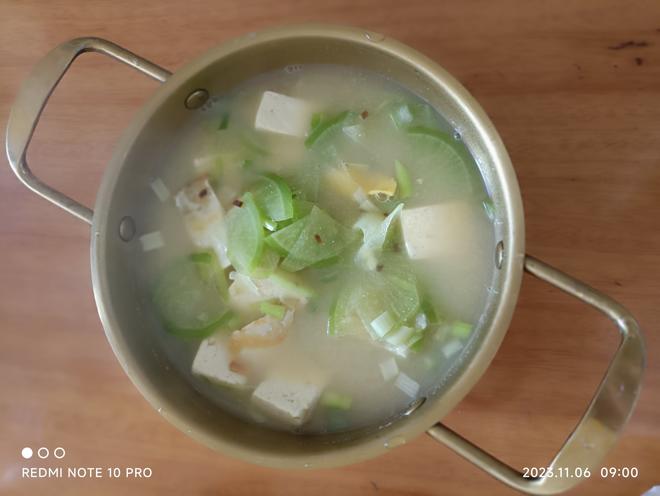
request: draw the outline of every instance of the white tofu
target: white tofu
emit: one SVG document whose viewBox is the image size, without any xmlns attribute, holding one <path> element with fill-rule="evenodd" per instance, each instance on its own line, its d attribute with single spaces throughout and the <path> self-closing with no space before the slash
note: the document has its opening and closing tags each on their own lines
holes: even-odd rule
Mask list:
<svg viewBox="0 0 660 496">
<path fill-rule="evenodd" d="M 270 91 L 265 91 L 262 96 L 256 115 L 255 122 L 255 129 L 274 133 L 300 137 L 304 137 L 308 129 L 311 120 L 312 108 L 305 101 Z"/>
<path fill-rule="evenodd" d="M 230 369 L 231 357 L 227 346 L 218 338 L 211 337 L 202 341 L 192 364 L 192 373 L 196 375 L 204 377 L 217 384 L 233 387 L 242 387 L 247 384 L 247 380 L 246 376 L 235 372 Z"/>
<path fill-rule="evenodd" d="M 319 399 L 321 392 L 320 388 L 313 384 L 302 382 L 297 383 L 274 378 L 265 380 L 255 390 L 252 396 L 253 403 L 266 414 L 291 425 L 298 426 L 302 425 L 310 416 Z"/>
<path fill-rule="evenodd" d="M 206 248 L 214 250 L 222 267 L 225 268 L 229 266 L 230 262 L 227 256 L 227 239 L 224 210 L 211 186 L 206 178 L 201 178 L 191 183 L 178 192 L 175 198 L 176 205 L 183 217 L 184 223 L 194 245 L 200 248 Z"/>
<path fill-rule="evenodd" d="M 411 259 L 443 258 L 447 259 L 462 260 L 466 253 L 473 253 L 475 245 L 480 239 L 478 231 L 480 225 L 477 212 L 473 206 L 465 202 L 456 201 L 410 209 L 404 209 L 401 213 L 401 225 L 406 251 Z"/>
</svg>

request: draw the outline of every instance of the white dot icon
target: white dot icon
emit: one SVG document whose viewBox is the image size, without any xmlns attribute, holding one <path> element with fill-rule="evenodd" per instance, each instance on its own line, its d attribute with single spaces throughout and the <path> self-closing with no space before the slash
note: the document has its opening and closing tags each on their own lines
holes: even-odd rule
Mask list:
<svg viewBox="0 0 660 496">
<path fill-rule="evenodd" d="M 24 447 L 21 451 L 21 454 L 24 459 L 30 459 L 33 455 L 33 451 L 32 449 L 28 447 Z"/>
</svg>

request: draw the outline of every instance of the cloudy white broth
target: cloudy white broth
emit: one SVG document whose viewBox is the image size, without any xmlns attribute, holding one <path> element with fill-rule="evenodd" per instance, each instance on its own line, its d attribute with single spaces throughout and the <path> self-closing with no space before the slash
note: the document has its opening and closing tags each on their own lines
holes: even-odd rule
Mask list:
<svg viewBox="0 0 660 496">
<path fill-rule="evenodd" d="M 452 126 L 430 105 L 401 86 L 377 74 L 342 66 L 315 65 L 288 67 L 249 80 L 226 94 L 213 95 L 203 110 L 192 112 L 175 142 L 167 143 L 166 159 L 147 185 L 148 214 L 141 235 L 140 270 L 146 273 L 145 293 L 158 323 L 158 345 L 197 390 L 224 409 L 251 422 L 300 433 L 327 433 L 385 424 L 406 410 L 416 399 L 433 392 L 457 363 L 476 332 L 493 276 L 494 233 L 490 202 L 477 166 Z"/>
</svg>

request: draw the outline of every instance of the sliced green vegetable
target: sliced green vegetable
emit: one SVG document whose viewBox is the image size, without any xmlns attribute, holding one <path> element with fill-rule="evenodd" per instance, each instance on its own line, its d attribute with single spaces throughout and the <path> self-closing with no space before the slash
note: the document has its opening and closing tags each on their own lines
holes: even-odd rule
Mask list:
<svg viewBox="0 0 660 496">
<path fill-rule="evenodd" d="M 274 221 L 282 221 L 292 218 L 294 213 L 293 198 L 291 190 L 288 184 L 280 177 L 274 174 L 265 174 L 260 180 L 253 194 L 256 204 L 267 218 Z"/>
<path fill-rule="evenodd" d="M 424 103 L 416 102 L 390 102 L 382 108 L 389 113 L 390 118 L 397 128 L 404 129 L 413 126 L 428 126 L 433 127 L 438 123 L 433 110 L 430 106 Z"/>
<path fill-rule="evenodd" d="M 386 254 L 381 260 L 382 267 L 380 271 L 359 272 L 348 283 L 341 287 L 331 308 L 327 332 L 332 335 L 341 335 L 368 336 L 377 341 L 382 341 L 392 345 L 389 341 L 396 341 L 396 345 L 408 347 L 408 339 L 416 338 L 409 343 L 414 344 L 419 341 L 417 333 L 423 333 L 423 330 L 416 330 L 404 324 L 409 321 L 418 313 L 420 306 L 420 298 L 416 278 L 408 262 L 402 255 Z M 393 330 L 399 330 L 404 327 L 410 328 L 398 343 L 397 332 L 391 335 Z"/>
<path fill-rule="evenodd" d="M 412 135 L 416 135 L 428 137 L 447 143 L 451 143 L 453 138 L 446 133 L 438 129 L 425 126 L 414 126 L 407 129 L 407 132 Z"/>
<path fill-rule="evenodd" d="M 327 330 L 328 335 L 335 336 L 350 336 L 368 338 L 370 335 L 364 321 L 358 314 L 358 309 L 362 308 L 367 305 L 376 303 L 376 307 L 380 310 L 381 306 L 377 301 L 377 297 L 372 298 L 363 292 L 363 287 L 356 280 L 343 286 L 337 294 L 333 301 L 330 309 Z M 368 313 L 373 316 L 372 321 L 378 314 L 376 309 Z"/>
<path fill-rule="evenodd" d="M 384 220 L 380 214 L 368 213 L 363 213 L 354 226 L 362 231 L 363 235 L 363 241 L 356 255 L 355 260 L 358 265 L 368 270 L 377 270 L 379 259 L 385 244 L 403 208 L 403 204 L 399 204 L 394 209 Z"/>
<path fill-rule="evenodd" d="M 341 273 L 347 269 L 346 265 L 342 263 L 341 259 L 329 259 L 333 263 L 322 265 L 324 266 L 319 267 L 318 264 L 314 267 L 314 272 L 319 281 L 326 283 L 333 281 L 337 279 Z"/>
<path fill-rule="evenodd" d="M 438 129 L 425 126 L 411 126 L 406 132 L 410 154 L 407 160 L 407 166 L 414 171 L 415 175 L 424 178 L 424 191 L 433 192 L 433 199 L 442 198 L 444 202 L 452 198 L 460 198 L 472 194 L 479 179 L 478 169 L 464 144 Z"/>
<path fill-rule="evenodd" d="M 227 216 L 227 229 L 228 239 L 227 254 L 234 267 L 240 272 L 249 274 L 258 264 L 264 248 L 264 239 L 263 220 L 252 195 L 249 191 L 242 196 L 242 206 L 236 206 L 230 209 Z"/>
<path fill-rule="evenodd" d="M 276 231 L 284 228 L 289 226 L 298 220 L 306 216 L 310 213 L 314 203 L 302 199 L 296 198 L 294 193 L 294 197 L 292 202 L 293 206 L 293 216 L 289 219 L 282 221 L 277 222 L 277 227 Z"/>
<path fill-rule="evenodd" d="M 438 313 L 436 309 L 428 295 L 423 295 L 420 302 L 420 309 L 426 316 L 427 321 L 429 325 L 434 325 L 439 324 L 440 320 Z"/>
<path fill-rule="evenodd" d="M 287 177 L 288 182 L 292 189 L 296 200 L 303 200 L 317 203 L 321 186 L 322 171 L 329 159 L 319 156 L 323 154 L 319 153 L 315 153 L 295 175 L 291 175 Z M 335 148 L 331 146 L 327 146 L 322 149 L 329 150 Z"/>
<path fill-rule="evenodd" d="M 337 255 L 320 261 L 312 264 L 309 266 L 316 269 L 322 269 L 334 266 L 339 263 L 341 257 Z"/>
<path fill-rule="evenodd" d="M 320 112 L 316 112 L 312 114 L 310 126 L 310 130 L 314 130 L 322 121 L 324 117 L 324 114 Z"/>
<path fill-rule="evenodd" d="M 278 286 L 286 296 L 294 298 L 312 298 L 315 294 L 314 290 L 303 283 L 296 275 L 285 272 L 281 270 L 276 270 L 268 276 L 268 280 Z"/>
<path fill-rule="evenodd" d="M 168 267 L 159 280 L 153 295 L 153 300 L 166 330 L 175 335 L 186 338 L 204 338 L 230 322 L 233 315 L 223 300 L 226 282 L 221 282 L 221 275 L 217 268 L 217 260 L 208 253 L 201 253 L 175 261 Z"/>
<path fill-rule="evenodd" d="M 286 308 L 284 305 L 276 304 L 265 301 L 260 303 L 259 309 L 263 314 L 268 315 L 280 320 L 284 318 L 286 312 Z"/>
<path fill-rule="evenodd" d="M 297 240 L 291 245 L 289 241 L 282 247 L 288 251 L 287 256 L 281 264 L 282 268 L 290 272 L 294 272 L 334 257 L 340 254 L 354 238 L 354 232 L 340 224 L 318 207 L 314 206 L 309 215 L 286 228 L 298 229 L 297 223 L 303 223 L 303 227 Z"/>
<path fill-rule="evenodd" d="M 438 125 L 438 121 L 435 112 L 430 105 L 420 102 L 415 102 L 410 104 L 411 111 L 413 115 L 413 125 L 423 125 L 432 127 Z"/>
<path fill-rule="evenodd" d="M 397 183 L 397 194 L 400 199 L 405 199 L 409 197 L 412 193 L 412 184 L 411 180 L 410 175 L 406 167 L 399 161 L 395 159 L 395 175 Z"/>
<path fill-rule="evenodd" d="M 328 408 L 332 408 L 342 410 L 350 410 L 352 403 L 352 398 L 347 395 L 331 391 L 325 391 L 322 395 L 320 401 L 322 405 Z"/>
<path fill-rule="evenodd" d="M 402 255 L 392 254 L 387 254 L 381 260 L 382 268 L 380 272 L 373 273 L 372 277 L 382 276 L 382 284 L 384 300 L 388 305 L 400 322 L 405 322 L 415 316 L 420 307 L 420 298 L 417 283 L 417 279 L 409 264 Z"/>
<path fill-rule="evenodd" d="M 293 219 L 300 219 L 304 217 L 310 213 L 314 205 L 314 203 L 300 199 L 293 199 Z"/>
<path fill-rule="evenodd" d="M 451 334 L 455 337 L 462 339 L 466 339 L 472 333 L 473 327 L 472 325 L 461 321 L 456 321 L 451 324 Z"/>
<path fill-rule="evenodd" d="M 209 251 L 202 251 L 200 252 L 196 252 L 189 255 L 190 260 L 195 263 L 204 264 L 212 264 L 214 261 L 214 254 Z"/>
<path fill-rule="evenodd" d="M 273 249 L 285 258 L 288 254 L 298 240 L 307 225 L 308 221 L 305 217 L 281 229 L 266 237 L 265 241 L 268 246 Z"/>
<path fill-rule="evenodd" d="M 344 111 L 330 118 L 317 120 L 316 126 L 312 127 L 311 131 L 305 141 L 305 147 L 310 148 L 316 143 L 325 135 L 336 128 L 346 120 L 353 113 L 349 111 Z"/>
<path fill-rule="evenodd" d="M 406 342 L 407 347 L 413 351 L 417 352 L 423 349 L 425 340 L 427 339 L 428 334 L 422 330 L 417 330 L 409 339 L 407 343 Z"/>
<path fill-rule="evenodd" d="M 407 129 L 407 131 L 410 136 L 430 139 L 438 145 L 443 145 L 442 149 L 446 150 L 445 154 L 449 155 L 450 151 L 456 158 L 460 159 L 463 164 L 472 160 L 465 146 L 458 142 L 451 136 L 445 132 L 435 128 L 424 126 L 414 126 Z"/>
<path fill-rule="evenodd" d="M 337 307 L 339 301 L 341 297 L 341 292 L 331 303 L 328 315 L 328 322 L 326 331 L 328 335 L 333 336 L 339 334 L 340 329 L 338 328 L 337 323 L 338 316 L 340 316 Z"/>
<path fill-rule="evenodd" d="M 264 278 L 269 276 L 276 269 L 280 259 L 279 253 L 266 245 L 264 246 L 261 254 L 257 260 L 250 274 L 251 275 L 258 278 Z"/>
<path fill-rule="evenodd" d="M 191 261 L 195 263 L 200 274 L 205 283 L 212 284 L 214 285 L 223 298 L 227 298 L 228 283 L 226 275 L 224 270 L 221 266 L 215 253 L 210 251 L 203 251 L 194 253 L 189 256 Z"/>
</svg>

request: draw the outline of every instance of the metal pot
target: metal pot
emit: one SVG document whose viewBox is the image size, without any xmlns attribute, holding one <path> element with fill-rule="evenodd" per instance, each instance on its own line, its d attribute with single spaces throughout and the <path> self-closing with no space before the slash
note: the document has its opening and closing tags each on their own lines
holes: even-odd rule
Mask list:
<svg viewBox="0 0 660 496">
<path fill-rule="evenodd" d="M 551 477 L 564 470 L 573 475 L 575 468 L 598 470 L 601 460 L 616 440 L 633 409 L 639 393 L 645 361 L 645 349 L 638 325 L 628 311 L 606 296 L 525 253 L 523 211 L 516 177 L 503 143 L 488 117 L 463 86 L 434 62 L 406 46 L 381 35 L 345 27 L 306 25 L 273 29 L 235 39 L 210 50 L 174 74 L 110 42 L 96 38 L 79 38 L 60 45 L 40 61 L 24 84 L 11 111 L 6 137 L 7 153 L 14 172 L 27 187 L 91 225 L 91 264 L 95 299 L 108 341 L 128 376 L 153 407 L 178 428 L 213 449 L 258 464 L 281 468 L 343 466 L 382 454 L 392 445 L 415 437 L 425 431 L 496 478 L 517 489 L 534 494 L 551 494 L 565 491 L 580 481 L 580 477 Z M 478 335 L 465 352 L 465 358 L 436 393 L 416 403 L 393 423 L 348 433 L 313 436 L 299 436 L 247 423 L 225 413 L 194 390 L 167 362 L 150 337 L 144 301 L 128 261 L 139 251 L 136 234 L 142 232 L 142 201 L 148 177 L 157 176 L 159 144 L 177 134 L 178 125 L 201 107 L 210 94 L 221 94 L 247 78 L 291 64 L 324 63 L 356 65 L 392 78 L 427 100 L 455 125 L 477 161 L 495 203 L 497 244 L 493 249 L 495 284 L 478 326 Z M 472 388 L 491 362 L 508 328 L 517 298 L 523 270 L 591 305 L 608 316 L 621 334 L 621 343 L 595 395 L 578 424 L 554 458 L 543 477 L 526 478 L 439 422 Z M 36 179 L 27 167 L 26 151 L 40 114 L 55 86 L 78 54 L 93 51 L 112 57 L 163 83 L 126 129 L 106 170 L 93 211 Z"/>
</svg>

